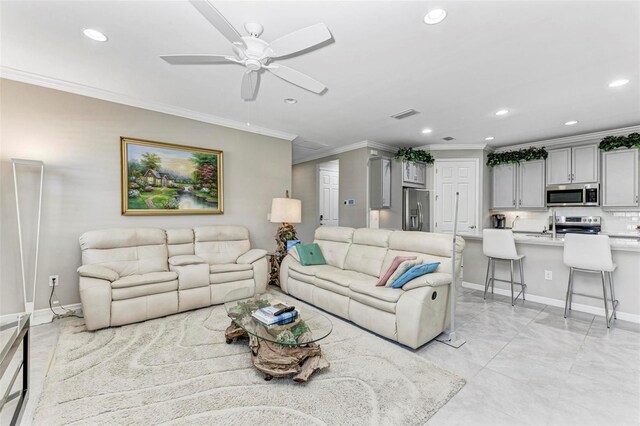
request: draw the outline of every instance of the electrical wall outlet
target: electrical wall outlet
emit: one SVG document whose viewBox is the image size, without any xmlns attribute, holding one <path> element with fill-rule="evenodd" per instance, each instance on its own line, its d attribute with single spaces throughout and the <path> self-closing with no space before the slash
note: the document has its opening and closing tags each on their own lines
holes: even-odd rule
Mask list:
<svg viewBox="0 0 640 426">
<path fill-rule="evenodd" d="M 552 271 L 546 270 L 545 270 L 544 274 L 545 280 L 552 280 Z"/>
<path fill-rule="evenodd" d="M 60 285 L 59 279 L 59 275 L 50 275 L 49 278 L 49 287 L 58 286 Z"/>
</svg>

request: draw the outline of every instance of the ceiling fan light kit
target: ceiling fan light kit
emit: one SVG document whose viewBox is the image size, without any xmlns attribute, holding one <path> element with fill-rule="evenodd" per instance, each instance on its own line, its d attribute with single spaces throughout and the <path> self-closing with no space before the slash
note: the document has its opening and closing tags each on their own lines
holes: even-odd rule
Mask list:
<svg viewBox="0 0 640 426">
<path fill-rule="evenodd" d="M 235 55 L 210 55 L 206 54 L 186 55 L 162 55 L 161 58 L 172 65 L 194 65 L 237 64 L 244 66 L 247 70 L 242 78 L 241 91 L 241 97 L 246 101 L 255 99 L 259 84 L 260 74 L 265 70 L 288 82 L 315 93 L 320 94 L 326 90 L 326 85 L 294 69 L 272 62 L 277 58 L 296 56 L 318 46 L 332 38 L 331 34 L 325 24 L 321 23 L 292 32 L 269 43 L 259 38 L 264 29 L 261 24 L 253 22 L 245 23 L 245 29 L 249 35 L 242 36 L 210 2 L 205 0 L 190 0 L 191 4 L 226 38 L 230 41 Z"/>
</svg>

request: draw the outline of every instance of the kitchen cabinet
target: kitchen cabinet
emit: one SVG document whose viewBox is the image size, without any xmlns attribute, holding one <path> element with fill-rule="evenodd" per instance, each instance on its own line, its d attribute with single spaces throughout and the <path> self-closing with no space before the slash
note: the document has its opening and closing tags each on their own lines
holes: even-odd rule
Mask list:
<svg viewBox="0 0 640 426">
<path fill-rule="evenodd" d="M 492 207 L 494 210 L 535 209 L 541 209 L 545 208 L 545 160 L 536 160 L 534 161 L 523 162 L 520 164 L 506 164 L 493 167 L 493 184 Z"/>
<path fill-rule="evenodd" d="M 493 209 L 516 209 L 516 164 L 505 164 L 492 167 L 493 179 L 492 205 Z"/>
<path fill-rule="evenodd" d="M 545 207 L 545 160 L 526 161 L 518 165 L 518 208 L 523 209 L 536 209 Z"/>
<path fill-rule="evenodd" d="M 576 183 L 591 183 L 598 182 L 599 158 L 599 148 L 597 144 L 589 145 L 549 150 L 546 162 L 547 179 L 546 180 L 547 185 L 567 184 Z"/>
<path fill-rule="evenodd" d="M 374 210 L 391 208 L 391 159 L 387 158 L 377 157 L 370 159 L 369 170 L 369 174 L 370 208 Z"/>
<path fill-rule="evenodd" d="M 402 166 L 402 180 L 403 186 L 422 188 L 426 187 L 426 163 L 417 162 L 403 161 Z"/>
<path fill-rule="evenodd" d="M 637 207 L 639 204 L 638 195 L 638 169 L 639 165 L 638 160 L 638 149 L 621 149 L 602 153 L 602 197 L 601 201 L 602 207 Z"/>
</svg>

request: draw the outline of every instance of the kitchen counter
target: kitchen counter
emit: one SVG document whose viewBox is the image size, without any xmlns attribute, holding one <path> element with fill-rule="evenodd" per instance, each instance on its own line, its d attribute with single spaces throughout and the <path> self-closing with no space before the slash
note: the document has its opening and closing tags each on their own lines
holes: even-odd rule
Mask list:
<svg viewBox="0 0 640 426">
<path fill-rule="evenodd" d="M 525 281 L 528 285 L 527 301 L 538 302 L 563 308 L 566 293 L 569 270 L 563 263 L 564 237 L 553 239 L 550 234 L 522 233 L 514 233 L 518 254 L 525 256 L 523 263 Z M 613 273 L 616 296 L 619 300 L 618 319 L 640 322 L 640 256 L 640 241 L 636 238 L 615 238 L 612 234 L 611 239 L 613 262 L 618 266 Z M 458 234 L 467 241 L 463 254 L 463 285 L 483 291 L 488 259 L 483 253 L 482 233 L 475 232 Z M 574 310 L 603 315 L 602 286 L 600 274 L 576 273 L 574 277 L 576 292 L 592 294 L 596 299 L 574 296 Z M 509 261 L 498 261 L 496 265 L 496 277 L 506 279 L 510 278 Z M 495 288 L 501 294 L 510 295 L 509 284 L 496 281 Z M 516 280 L 518 280 L 518 268 L 515 269 Z"/>
<path fill-rule="evenodd" d="M 564 236 L 559 236 L 554 240 L 551 234 L 520 233 L 516 232 L 514 234 L 514 238 L 517 244 L 527 244 L 553 246 L 558 246 L 562 247 L 564 244 Z M 623 251 L 640 252 L 640 237 L 637 237 L 629 235 L 610 235 L 611 247 L 613 251 Z M 466 240 L 482 240 L 482 232 L 461 232 L 457 234 Z"/>
</svg>

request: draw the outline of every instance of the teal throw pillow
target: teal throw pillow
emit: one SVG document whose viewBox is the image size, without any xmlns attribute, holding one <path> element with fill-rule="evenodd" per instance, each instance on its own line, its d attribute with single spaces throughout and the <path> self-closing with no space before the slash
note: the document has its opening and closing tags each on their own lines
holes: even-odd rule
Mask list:
<svg viewBox="0 0 640 426">
<path fill-rule="evenodd" d="M 420 276 L 434 272 L 439 266 L 440 262 L 435 262 L 433 263 L 429 263 L 417 265 L 413 267 L 406 272 L 393 283 L 391 287 L 394 288 L 400 288 L 410 281 Z"/>
<path fill-rule="evenodd" d="M 315 243 L 309 244 L 300 244 L 296 245 L 297 252 L 300 258 L 300 263 L 305 266 L 314 265 L 322 265 L 326 264 L 326 262 L 319 245 Z"/>
</svg>

